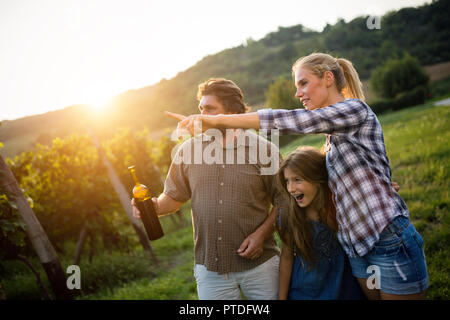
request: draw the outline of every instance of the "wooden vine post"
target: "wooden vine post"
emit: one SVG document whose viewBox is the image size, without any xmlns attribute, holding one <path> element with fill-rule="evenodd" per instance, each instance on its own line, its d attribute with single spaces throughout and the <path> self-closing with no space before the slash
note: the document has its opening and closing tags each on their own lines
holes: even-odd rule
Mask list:
<svg viewBox="0 0 450 320">
<path fill-rule="evenodd" d="M 66 276 L 62 268 L 55 250 L 49 239 L 29 204 L 13 174 L 0 154 L 0 192 L 4 193 L 10 201 L 16 204 L 19 214 L 27 226 L 26 231 L 36 253 L 46 273 L 53 291 L 56 299 L 61 300 L 69 300 L 73 299 L 72 292 L 68 289 L 66 281 Z"/>
<path fill-rule="evenodd" d="M 116 193 L 125 212 L 137 234 L 142 246 L 156 264 L 160 263 L 159 262 L 148 239 L 144 229 L 139 219 L 133 216 L 133 213 L 131 203 L 131 199 L 126 189 L 120 180 L 112 165 L 108 159 L 95 134 L 87 128 L 88 133 L 90 136 L 108 173 L 109 179 Z"/>
</svg>

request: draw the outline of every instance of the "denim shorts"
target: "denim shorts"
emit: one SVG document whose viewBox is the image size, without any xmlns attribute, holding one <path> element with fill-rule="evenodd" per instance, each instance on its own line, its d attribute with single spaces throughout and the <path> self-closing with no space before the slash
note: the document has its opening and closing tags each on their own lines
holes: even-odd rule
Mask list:
<svg viewBox="0 0 450 320">
<path fill-rule="evenodd" d="M 407 218 L 403 216 L 396 216 L 382 232 L 378 241 L 370 252 L 363 257 L 349 258 L 353 275 L 358 278 L 366 278 L 369 289 L 380 289 L 386 293 L 399 295 L 414 294 L 419 293 L 427 289 L 429 285 L 426 263 L 423 248 L 423 240 L 421 236 Z"/>
</svg>

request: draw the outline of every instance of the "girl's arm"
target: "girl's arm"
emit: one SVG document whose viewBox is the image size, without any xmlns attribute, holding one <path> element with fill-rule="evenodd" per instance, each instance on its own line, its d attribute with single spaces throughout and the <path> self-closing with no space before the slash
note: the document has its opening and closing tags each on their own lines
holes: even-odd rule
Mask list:
<svg viewBox="0 0 450 320">
<path fill-rule="evenodd" d="M 293 247 L 283 242 L 280 260 L 279 269 L 279 291 L 278 296 L 279 300 L 287 300 L 289 288 L 291 276 L 294 257 L 293 254 Z"/>
</svg>

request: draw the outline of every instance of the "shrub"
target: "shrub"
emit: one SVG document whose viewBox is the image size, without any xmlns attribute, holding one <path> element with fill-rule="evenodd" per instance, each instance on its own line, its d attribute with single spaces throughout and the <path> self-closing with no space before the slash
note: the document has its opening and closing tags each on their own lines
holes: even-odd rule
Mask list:
<svg viewBox="0 0 450 320">
<path fill-rule="evenodd" d="M 429 90 L 427 86 L 419 86 L 410 91 L 399 94 L 397 98 L 393 99 L 381 99 L 370 102 L 369 104 L 372 109 L 376 114 L 380 114 L 390 110 L 398 110 L 416 105 L 421 104 L 425 102 L 429 94 Z"/>
<path fill-rule="evenodd" d="M 268 89 L 265 93 L 267 107 L 271 108 L 275 108 L 292 109 L 299 108 L 301 104 L 300 105 L 299 99 L 295 98 L 295 94 L 296 90 L 295 86 L 292 80 L 281 77 L 270 85 Z"/>
<path fill-rule="evenodd" d="M 370 83 L 376 94 L 382 98 L 389 99 L 393 99 L 397 98 L 402 94 L 413 90 L 418 87 L 427 87 L 429 82 L 429 78 L 417 59 L 406 53 L 403 58 L 400 59 L 396 58 L 390 59 L 383 65 L 374 70 L 370 79 Z"/>
</svg>

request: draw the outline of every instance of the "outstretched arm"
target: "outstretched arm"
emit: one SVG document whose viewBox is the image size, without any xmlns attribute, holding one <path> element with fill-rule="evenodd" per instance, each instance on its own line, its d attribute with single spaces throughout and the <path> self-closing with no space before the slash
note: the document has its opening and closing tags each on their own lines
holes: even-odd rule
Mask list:
<svg viewBox="0 0 450 320">
<path fill-rule="evenodd" d="M 202 124 L 202 132 L 203 132 L 211 128 L 231 128 L 254 129 L 260 129 L 259 117 L 257 112 L 238 114 L 203 115 L 198 114 L 187 116 L 166 111 L 165 114 L 179 121 L 178 128 L 188 130 L 192 134 L 195 132 L 194 123 L 196 127 L 198 122 Z"/>
</svg>

